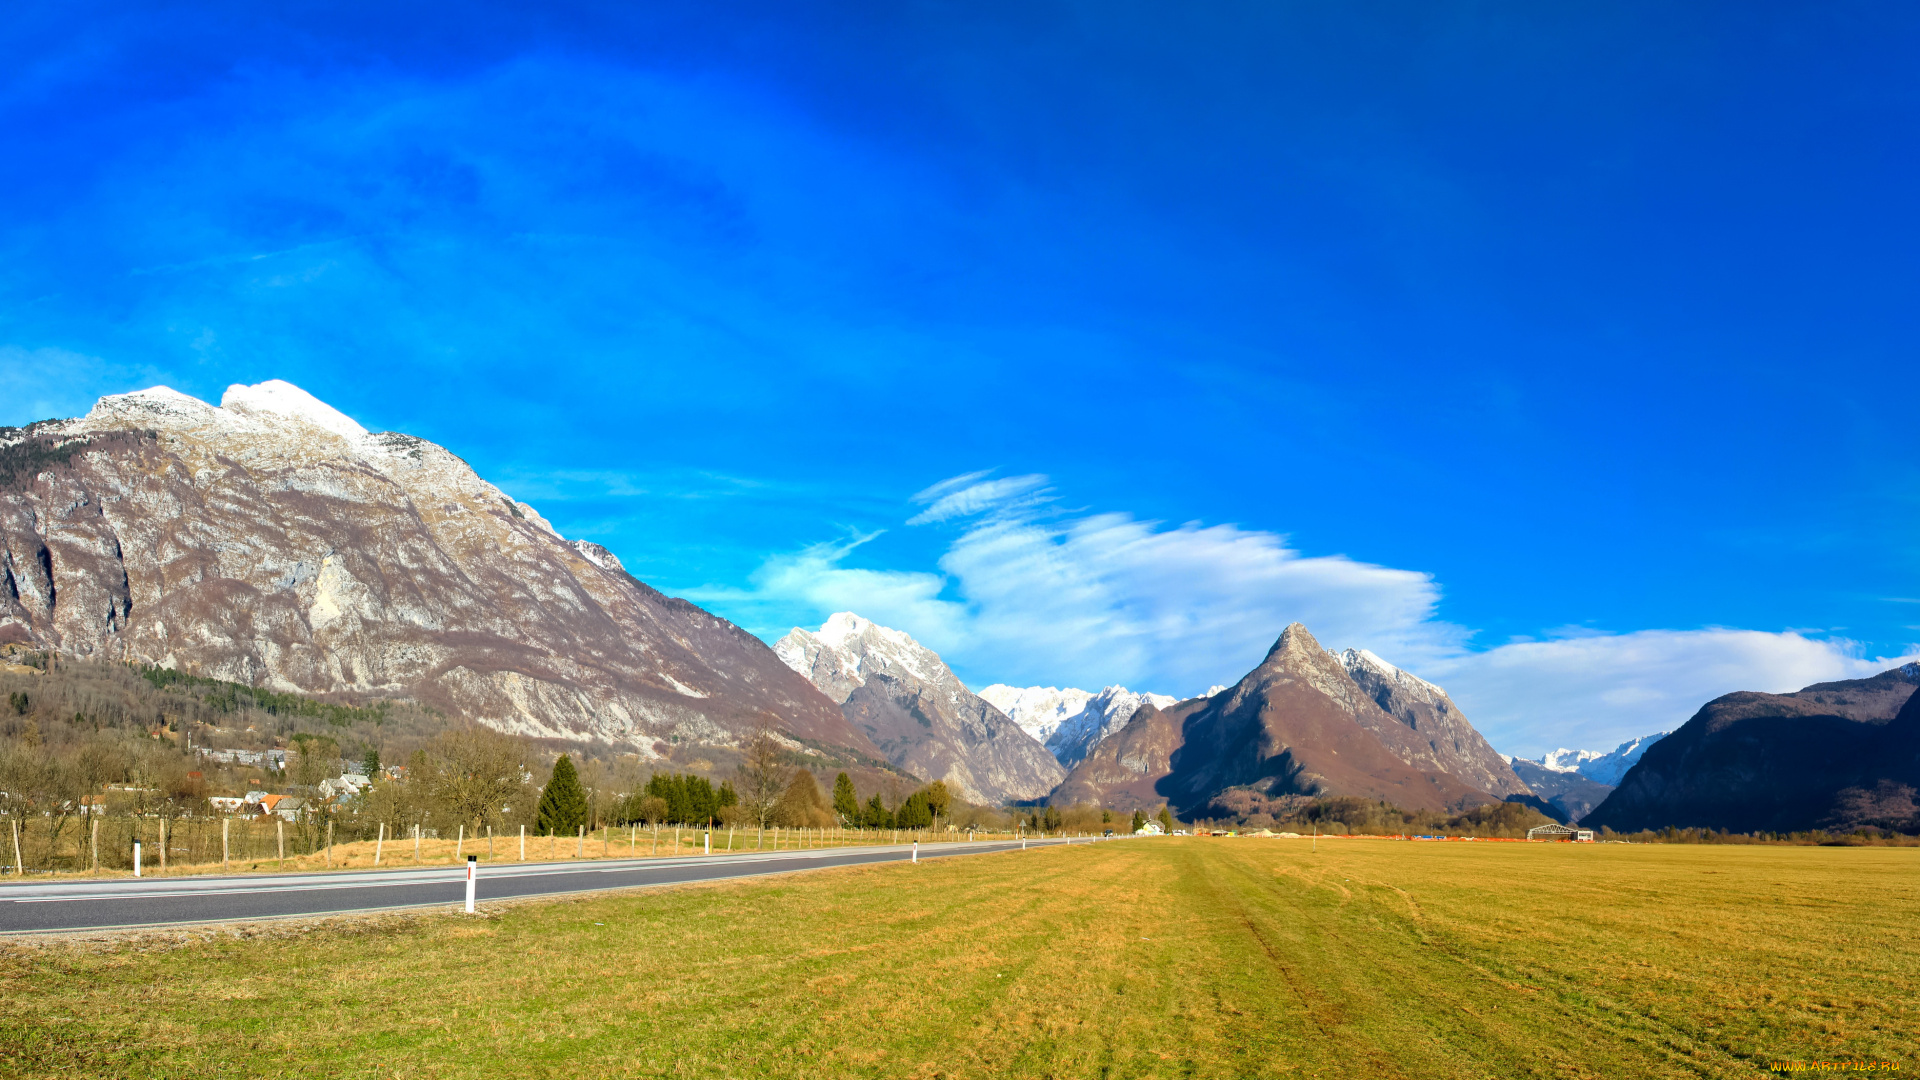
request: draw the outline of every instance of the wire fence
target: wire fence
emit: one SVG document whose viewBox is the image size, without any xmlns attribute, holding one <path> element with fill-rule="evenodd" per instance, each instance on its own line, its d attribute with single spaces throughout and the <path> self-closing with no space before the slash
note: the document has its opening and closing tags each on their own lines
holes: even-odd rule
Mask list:
<svg viewBox="0 0 1920 1080">
<path fill-rule="evenodd" d="M 137 843 L 142 875 L 370 868 L 455 863 L 471 855 L 488 862 L 664 858 L 917 843 L 926 845 L 1088 834 L 1000 831 L 753 827 L 741 828 L 658 825 L 606 826 L 562 836 L 457 825 L 454 829 L 315 815 L 289 820 L 276 817 L 119 815 L 34 815 L 0 816 L 0 844 L 5 845 L 0 877 L 119 876 L 133 872 Z"/>
</svg>

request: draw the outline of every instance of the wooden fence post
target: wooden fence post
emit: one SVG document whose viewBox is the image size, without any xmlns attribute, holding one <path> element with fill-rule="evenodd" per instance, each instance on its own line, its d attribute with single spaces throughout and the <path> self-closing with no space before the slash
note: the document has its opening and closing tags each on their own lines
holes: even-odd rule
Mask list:
<svg viewBox="0 0 1920 1080">
<path fill-rule="evenodd" d="M 413 862 L 417 865 L 420 861 L 421 855 L 421 826 L 416 822 L 413 829 L 415 843 L 414 858 Z"/>
<path fill-rule="evenodd" d="M 463 857 L 464 837 L 464 823 L 462 822 L 458 828 L 456 851 L 456 863 L 459 863 Z"/>
<path fill-rule="evenodd" d="M 520 854 L 519 858 L 523 863 L 526 859 L 525 828 L 524 824 L 520 826 Z"/>
<path fill-rule="evenodd" d="M 231 817 L 223 817 L 222 826 L 222 855 L 223 873 L 229 872 L 230 854 L 230 841 L 229 837 L 231 821 Z"/>
<path fill-rule="evenodd" d="M 331 851 L 333 828 L 333 821 L 330 816 L 326 824 L 325 852 L 325 858 L 326 866 L 330 869 L 333 865 L 331 855 Z"/>
<path fill-rule="evenodd" d="M 374 866 L 377 867 L 381 864 L 381 859 L 384 840 L 384 821 L 379 823 L 379 830 L 376 842 L 376 853 L 374 862 Z"/>
<path fill-rule="evenodd" d="M 9 818 L 12 831 L 12 836 L 16 859 L 16 873 L 17 879 L 24 877 L 24 864 L 22 852 L 18 816 L 9 813 Z"/>
<path fill-rule="evenodd" d="M 91 840 L 91 858 L 90 867 L 92 872 L 98 872 L 98 842 L 99 820 L 97 811 L 92 817 Z M 97 810 L 101 804 L 96 804 Z"/>
<path fill-rule="evenodd" d="M 159 866 L 159 873 L 165 874 L 167 866 L 168 826 L 168 819 L 161 815 L 159 819 L 159 847 L 160 851 Z"/>
<path fill-rule="evenodd" d="M 284 869 L 284 819 L 276 817 L 277 851 L 280 869 Z"/>
<path fill-rule="evenodd" d="M 577 845 L 576 858 L 584 858 L 584 824 L 577 826 Z"/>
<path fill-rule="evenodd" d="M 494 848 L 494 828 L 490 823 L 487 827 L 488 841 L 488 857 L 490 862 L 494 860 L 495 855 Z"/>
</svg>

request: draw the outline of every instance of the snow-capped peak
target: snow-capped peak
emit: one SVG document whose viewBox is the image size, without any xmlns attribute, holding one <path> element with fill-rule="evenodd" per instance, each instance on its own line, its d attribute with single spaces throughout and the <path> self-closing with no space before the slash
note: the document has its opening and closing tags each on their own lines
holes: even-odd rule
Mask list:
<svg viewBox="0 0 1920 1080">
<path fill-rule="evenodd" d="M 354 441 L 367 435 L 366 429 L 352 419 L 298 387 L 283 380 L 273 379 L 249 386 L 240 384 L 230 385 L 222 396 L 221 409 L 241 413 L 268 414 L 300 420 Z"/>
<path fill-rule="evenodd" d="M 846 611 L 833 614 L 814 635 L 823 643 L 864 660 L 867 668 L 881 668 L 890 664 L 897 665 L 916 678 L 926 682 L 936 680 L 943 673 L 950 677 L 938 655 L 904 632 L 879 625 L 852 612 Z"/>
<path fill-rule="evenodd" d="M 1020 688 L 995 683 L 978 694 L 1013 719 L 1022 729 L 1044 745 L 1068 769 L 1081 760 L 1106 735 L 1124 725 L 1143 704 L 1149 703 L 1165 709 L 1178 700 L 1166 695 L 1133 692 L 1122 686 L 1109 686 L 1096 693 L 1073 688 L 1036 687 Z"/>
<path fill-rule="evenodd" d="M 1093 697 L 1093 693 L 1075 688 L 1036 687 L 1018 688 L 1003 684 L 994 684 L 979 690 L 978 695 L 999 709 L 1036 740 L 1044 744 L 1065 721 L 1080 714 Z"/>
<path fill-rule="evenodd" d="M 1580 771 L 1580 766 L 1604 756 L 1603 752 L 1595 751 L 1559 748 L 1544 755 L 1542 760 L 1538 762 L 1541 766 L 1552 771 L 1567 773 L 1575 773 Z"/>
<path fill-rule="evenodd" d="M 1534 765 L 1560 773 L 1576 773 L 1598 783 L 1617 786 L 1626 773 L 1635 765 L 1647 749 L 1671 732 L 1661 732 L 1628 740 L 1609 752 L 1559 748 L 1546 754 L 1540 759 L 1524 759 L 1509 756 L 1509 762 L 1528 761 Z"/>
<path fill-rule="evenodd" d="M 164 385 L 122 394 L 104 396 L 97 400 L 87 418 L 94 421 L 106 421 L 116 417 L 127 417 L 130 413 L 141 422 L 160 420 L 183 420 L 198 423 L 206 423 L 218 418 L 214 407 L 198 399 Z"/>
</svg>

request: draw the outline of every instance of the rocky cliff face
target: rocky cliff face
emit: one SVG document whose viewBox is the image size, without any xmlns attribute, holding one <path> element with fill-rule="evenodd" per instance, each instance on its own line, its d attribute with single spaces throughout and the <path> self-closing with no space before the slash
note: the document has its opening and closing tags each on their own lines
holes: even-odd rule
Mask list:
<svg viewBox="0 0 1920 1080">
<path fill-rule="evenodd" d="M 843 715 L 875 744 L 890 763 L 921 778 L 942 780 L 964 799 L 986 804 L 1046 797 L 1065 773 L 1047 750 L 996 707 L 969 691 L 936 655 L 903 632 L 879 626 L 848 611 L 832 616 L 817 633 L 796 627 L 774 646 L 778 657 L 841 707 Z"/>
<path fill-rule="evenodd" d="M 1052 801 L 1109 801 L 1111 796 L 1149 791 L 1183 814 L 1203 813 L 1221 792 L 1236 788 L 1254 788 L 1262 795 L 1351 795 L 1384 800 L 1407 809 L 1456 810 L 1497 800 L 1448 773 L 1430 740 L 1383 710 L 1301 624 L 1289 625 L 1261 665 L 1234 686 L 1210 698 L 1181 703 L 1168 710 L 1138 711 L 1130 724 L 1110 736 L 1071 772 Z"/>
<path fill-rule="evenodd" d="M 165 388 L 103 398 L 86 417 L 0 431 L 0 643 L 23 642 L 73 655 L 151 663 L 286 692 L 406 696 L 497 728 L 535 736 L 603 740 L 652 756 L 667 740 L 732 746 L 756 724 L 865 756 L 876 750 L 830 703 L 751 635 L 687 602 L 665 596 L 634 579 L 599 545 L 564 540 L 528 505 L 516 503 L 439 445 L 396 432 L 374 433 L 287 383 L 230 387 L 218 408 Z"/>
<path fill-rule="evenodd" d="M 1393 666 L 1366 650 L 1348 649 L 1338 655 L 1347 673 L 1384 712 L 1412 731 L 1426 746 L 1426 752 L 1403 758 L 1411 766 L 1441 769 L 1468 785 L 1501 797 L 1533 793 L 1502 755 L 1498 754 L 1472 726 L 1443 689 Z"/>
<path fill-rule="evenodd" d="M 1144 703 L 1164 709 L 1176 704 L 1176 699 L 1165 695 L 1133 692 L 1122 686 L 1109 686 L 1096 694 L 1073 688 L 1062 690 L 1051 687 L 1016 688 L 996 683 L 981 690 L 980 697 L 999 708 L 1048 749 L 1065 769 L 1077 765 L 1102 739 L 1120 729 Z"/>
<path fill-rule="evenodd" d="M 1173 755 L 1183 747 L 1186 720 L 1207 706 L 1208 699 L 1201 698 L 1177 703 L 1164 709 L 1149 701 L 1136 710 L 1124 725 L 1097 743 L 1073 768 L 1049 801 L 1056 805 L 1094 804 L 1125 812 L 1139 809 L 1151 812 L 1171 801 L 1161 787 L 1174 771 Z M 1180 810 L 1191 809 L 1184 804 L 1175 804 Z"/>
<path fill-rule="evenodd" d="M 1739 692 L 1710 701 L 1680 729 L 1650 745 L 1614 791 L 1582 824 L 1624 831 L 1673 827 L 1704 827 L 1740 832 L 1851 828 L 1865 823 L 1895 828 L 1920 826 L 1882 825 L 1881 819 L 1906 813 L 1874 809 L 1911 801 L 1912 789 L 1920 780 L 1920 665 L 1909 665 L 1867 679 L 1818 684 L 1790 694 Z"/>
</svg>

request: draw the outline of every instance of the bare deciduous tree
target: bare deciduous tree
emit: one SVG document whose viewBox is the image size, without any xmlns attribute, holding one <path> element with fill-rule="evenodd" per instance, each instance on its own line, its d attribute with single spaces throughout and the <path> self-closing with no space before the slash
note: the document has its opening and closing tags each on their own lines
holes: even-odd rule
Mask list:
<svg viewBox="0 0 1920 1080">
<path fill-rule="evenodd" d="M 743 758 L 738 770 L 738 788 L 741 811 L 760 828 L 766 827 L 790 781 L 792 770 L 785 762 L 786 752 L 767 726 L 756 727 L 747 742 Z"/>
<path fill-rule="evenodd" d="M 479 828 L 496 823 L 504 807 L 523 790 L 524 765 L 528 758 L 528 748 L 522 740 L 478 725 L 443 732 L 429 744 L 429 755 L 434 764 L 432 780 L 435 798 L 458 820 Z"/>
</svg>

